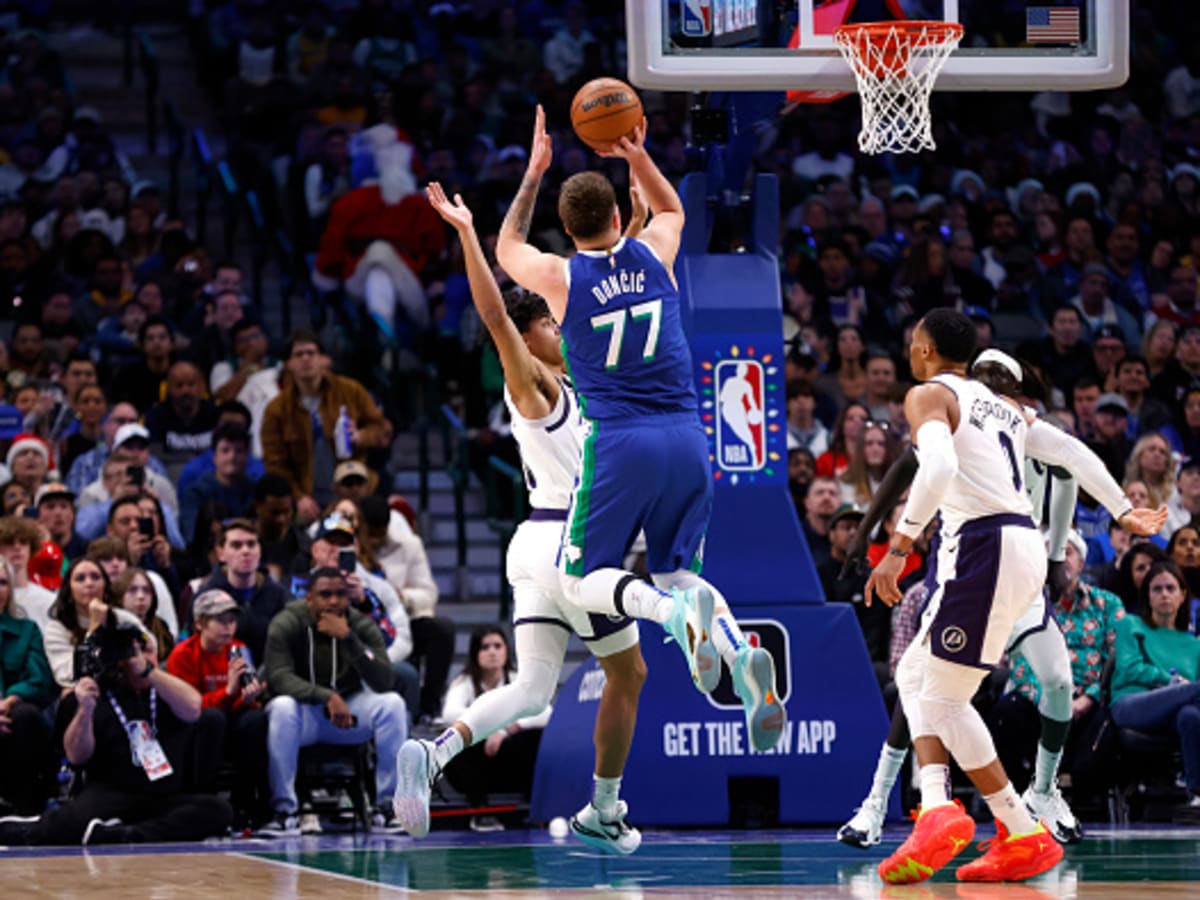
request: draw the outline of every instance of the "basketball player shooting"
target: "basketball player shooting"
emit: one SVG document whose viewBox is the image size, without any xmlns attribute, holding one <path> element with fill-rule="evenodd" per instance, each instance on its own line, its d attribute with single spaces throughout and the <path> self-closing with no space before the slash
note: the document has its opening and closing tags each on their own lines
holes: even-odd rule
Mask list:
<svg viewBox="0 0 1200 900">
<path fill-rule="evenodd" d="M 921 464 L 887 554 L 869 577 L 864 593 L 866 603 L 876 597 L 891 606 L 902 599 L 897 580 L 913 543 L 936 513 L 942 514 L 937 582 L 929 599 L 930 612 L 899 664 L 896 678 L 920 768 L 921 812 L 910 836 L 878 869 L 888 883 L 911 883 L 927 879 L 961 852 L 974 836 L 974 821 L 947 794 L 949 752 L 983 796 L 997 820 L 997 836 L 984 856 L 957 869 L 959 881 L 1016 881 L 1045 872 L 1061 861 L 1063 850 L 1043 825 L 1033 819 L 1009 782 L 984 722 L 970 702 L 987 670 L 998 664 L 1014 624 L 1038 598 L 1047 572 L 1045 545 L 1032 520 L 1030 503 L 1022 488 L 1019 468 L 1024 455 L 1066 469 L 1131 533 L 1155 534 L 1165 521 L 1166 509 L 1134 510 L 1097 457 L 1075 439 L 1030 415 L 1015 402 L 966 377 L 966 366 L 974 351 L 975 327 L 965 314 L 943 307 L 929 312 L 916 327 L 910 351 L 911 372 L 922 384 L 908 392 L 904 406 Z"/>
<path fill-rule="evenodd" d="M 699 419 L 691 354 L 681 324 L 679 294 L 672 271 L 685 219 L 681 199 L 644 149 L 645 119 L 635 130 L 633 139 L 622 137 L 602 155 L 625 159 L 652 217 L 637 239 L 623 238 L 613 185 L 599 172 L 581 172 L 563 182 L 558 201 L 559 216 L 578 253 L 568 261 L 537 249 L 527 241 L 540 182 L 552 159 L 551 143 L 539 105 L 527 171 L 500 231 L 496 250 L 499 263 L 518 284 L 543 296 L 561 327 L 568 365 L 587 425 L 580 478 L 573 492 L 558 566 L 566 599 L 586 612 L 647 618 L 659 623 L 682 650 L 694 683 L 705 694 L 716 688 L 724 659 L 744 708 L 751 747 L 761 751 L 775 746 L 783 732 L 786 717 L 776 689 L 774 663 L 768 651 L 749 646 L 721 594 L 696 573 L 713 501 L 707 439 Z M 644 532 L 652 586 L 621 567 L 627 551 L 638 532 Z"/>
<path fill-rule="evenodd" d="M 465 748 L 513 728 L 520 719 L 540 714 L 548 707 L 558 684 L 571 631 L 575 631 L 598 659 L 606 677 L 596 717 L 594 794 L 591 802 L 571 819 L 571 831 L 586 844 L 610 853 L 627 856 L 640 846 L 641 833 L 626 822 L 627 805 L 619 798 L 621 778 L 635 730 L 639 696 L 646 673 L 635 620 L 586 614 L 564 601 L 555 562 L 572 489 L 579 473 L 584 426 L 561 353 L 559 330 L 542 298 L 519 289 L 502 296 L 480 244 L 471 211 L 457 195 L 452 202 L 435 181 L 425 189 L 433 209 L 456 230 L 461 241 L 473 301 L 497 348 L 505 378 L 504 397 L 526 474 L 532 511 L 528 520 L 520 524 L 508 547 L 507 573 L 513 590 L 518 671 L 510 683 L 479 696 L 461 717 L 433 741 L 407 740 L 398 754 L 397 819 L 414 838 L 428 834 L 430 789 L 444 767 Z M 637 198 L 632 226 L 640 228 L 643 216 L 637 215 Z"/>
</svg>

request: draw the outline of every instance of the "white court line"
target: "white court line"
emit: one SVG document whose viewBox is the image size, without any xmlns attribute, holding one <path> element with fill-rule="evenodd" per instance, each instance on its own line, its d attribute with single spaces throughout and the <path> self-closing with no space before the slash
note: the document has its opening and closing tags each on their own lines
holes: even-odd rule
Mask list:
<svg viewBox="0 0 1200 900">
<path fill-rule="evenodd" d="M 407 895 L 420 892 L 410 888 L 402 887 L 338 872 L 332 872 L 298 863 L 256 856 L 250 853 L 237 851 L 226 854 L 233 856 L 282 868 L 292 872 L 313 874 L 338 879 L 359 885 L 396 892 L 402 895 Z"/>
</svg>

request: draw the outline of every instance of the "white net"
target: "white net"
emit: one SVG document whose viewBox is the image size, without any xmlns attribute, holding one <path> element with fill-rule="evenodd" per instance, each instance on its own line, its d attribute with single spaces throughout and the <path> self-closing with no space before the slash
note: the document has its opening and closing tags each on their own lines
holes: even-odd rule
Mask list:
<svg viewBox="0 0 1200 900">
<path fill-rule="evenodd" d="M 859 148 L 868 154 L 915 152 L 936 147 L 931 131 L 930 98 L 935 81 L 950 53 L 957 47 L 963 32 L 961 24 L 944 22 L 904 21 L 842 26 L 834 32 L 835 41 L 855 75 L 861 100 L 863 121 L 859 136 Z"/>
</svg>

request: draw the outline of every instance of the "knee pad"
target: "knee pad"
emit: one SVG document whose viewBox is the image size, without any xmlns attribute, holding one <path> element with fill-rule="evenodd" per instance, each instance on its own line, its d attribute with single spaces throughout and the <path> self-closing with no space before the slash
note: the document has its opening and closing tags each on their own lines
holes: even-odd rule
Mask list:
<svg viewBox="0 0 1200 900">
<path fill-rule="evenodd" d="M 935 732 L 928 722 L 920 707 L 919 700 L 923 672 L 920 663 L 921 649 L 915 645 L 910 645 L 901 658 L 895 674 L 895 681 L 898 691 L 901 705 L 909 724 L 910 738 L 914 740 L 919 737 L 932 736 Z"/>
<path fill-rule="evenodd" d="M 1072 701 L 1073 683 L 1069 672 L 1062 678 L 1062 673 L 1056 672 L 1046 681 L 1040 681 L 1042 691 L 1038 706 L 1039 712 L 1048 719 L 1060 722 L 1070 721 L 1072 717 Z"/>
<path fill-rule="evenodd" d="M 922 694 L 917 702 L 927 725 L 941 740 L 960 767 L 966 772 L 983 768 L 996 758 L 996 751 L 989 732 L 977 710 L 967 701 L 954 698 L 944 698 Z"/>
</svg>

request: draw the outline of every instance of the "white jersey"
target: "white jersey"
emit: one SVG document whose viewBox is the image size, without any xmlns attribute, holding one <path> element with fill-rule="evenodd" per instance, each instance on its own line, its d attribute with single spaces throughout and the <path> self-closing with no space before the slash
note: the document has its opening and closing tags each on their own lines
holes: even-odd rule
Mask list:
<svg viewBox="0 0 1200 900">
<path fill-rule="evenodd" d="M 537 509 L 566 510 L 580 469 L 583 440 L 586 428 L 573 387 L 564 379 L 559 378 L 559 396 L 549 415 L 536 419 L 527 419 L 518 412 L 506 386 L 504 392 L 504 401 L 510 413 L 512 433 L 519 446 L 531 507 Z"/>
<path fill-rule="evenodd" d="M 930 380 L 951 389 L 957 397 L 960 415 L 959 424 L 952 437 L 959 467 L 941 503 L 943 527 L 948 533 L 956 533 L 966 521 L 1004 513 L 1013 513 L 1031 517 L 1032 509 L 1023 481 L 1026 436 L 1028 428 L 1023 412 L 1014 404 L 996 394 L 982 384 L 950 373 L 943 373 Z"/>
</svg>

